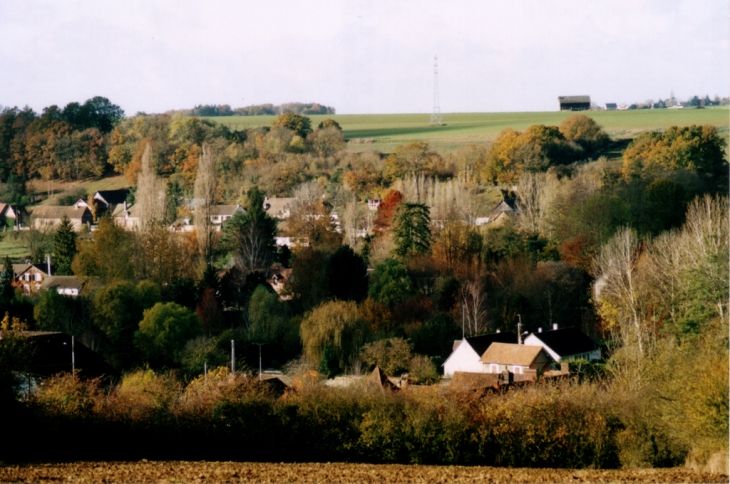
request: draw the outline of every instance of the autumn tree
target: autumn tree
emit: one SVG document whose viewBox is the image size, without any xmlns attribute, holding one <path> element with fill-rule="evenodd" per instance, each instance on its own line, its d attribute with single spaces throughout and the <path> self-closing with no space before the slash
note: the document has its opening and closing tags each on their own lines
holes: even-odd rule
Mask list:
<svg viewBox="0 0 730 484">
<path fill-rule="evenodd" d="M 291 215 L 288 221 L 287 235 L 295 237 L 306 237 L 311 247 L 327 250 L 333 250 L 342 243 L 342 236 L 336 231 L 329 207 L 325 204 L 323 188 L 317 182 L 307 182 L 295 187 L 293 195 L 296 200 L 291 208 Z"/>
<path fill-rule="evenodd" d="M 72 270 L 75 275 L 89 277 L 100 277 L 103 283 L 118 279 L 124 279 L 131 280 L 134 276 L 134 251 L 133 234 L 115 225 L 110 217 L 102 217 L 99 222 L 97 230 L 93 232 L 93 238 L 89 240 L 81 240 L 78 245 L 79 250 L 72 264 Z"/>
<path fill-rule="evenodd" d="M 186 237 L 172 232 L 166 227 L 160 224 L 152 224 L 135 233 L 133 237 L 134 251 L 133 261 L 135 279 L 139 280 L 148 279 L 160 284 L 173 284 L 181 280 L 195 278 L 200 255 L 195 246 L 190 244 L 186 243 Z"/>
<path fill-rule="evenodd" d="M 342 129 L 338 122 L 330 118 L 325 119 L 319 123 L 318 128 L 319 129 L 335 128 L 339 130 L 340 131 L 342 131 Z"/>
<path fill-rule="evenodd" d="M 385 179 L 392 181 L 405 176 L 417 174 L 434 175 L 440 172 L 441 157 L 435 152 L 431 150 L 430 146 L 427 142 L 415 141 L 396 147 L 395 152 L 389 156 L 385 163 L 385 170 L 383 175 Z"/>
<path fill-rule="evenodd" d="M 272 123 L 272 128 L 277 127 L 284 127 L 292 131 L 301 138 L 306 138 L 308 134 L 312 132 L 311 121 L 308 117 L 297 114 L 288 113 L 278 115 Z"/>
<path fill-rule="evenodd" d="M 181 361 L 182 351 L 188 341 L 202 334 L 202 326 L 196 314 L 188 309 L 175 303 L 157 303 L 151 308 L 144 311 L 144 316 L 134 336 L 135 345 L 142 353 L 147 361 L 156 365 L 178 365 Z"/>
<path fill-rule="evenodd" d="M 383 197 L 379 206 L 378 207 L 376 217 L 374 223 L 374 231 L 377 233 L 383 233 L 388 231 L 393 223 L 397 212 L 402 202 L 404 197 L 401 192 L 394 190 L 389 190 Z"/>
<path fill-rule="evenodd" d="M 479 233 L 462 221 L 452 221 L 447 224 L 438 234 L 434 242 L 433 249 L 433 253 L 434 259 L 441 263 L 446 269 L 453 270 L 459 268 L 467 270 L 477 262 L 482 250 L 482 239 Z"/>
<path fill-rule="evenodd" d="M 396 375 L 404 372 L 408 370 L 410 362 L 413 356 L 412 351 L 412 346 L 409 341 L 402 338 L 396 337 L 397 338 L 381 339 L 364 345 L 361 350 L 360 355 L 364 363 L 368 365 L 369 369 L 379 366 L 387 375 Z"/>
<path fill-rule="evenodd" d="M 609 141 L 609 137 L 597 123 L 591 118 L 585 115 L 576 113 L 563 120 L 560 125 L 559 130 L 566 140 L 576 142 L 589 152 L 592 152 L 606 145 Z"/>
<path fill-rule="evenodd" d="M 57 275 L 72 275 L 71 267 L 73 260 L 77 252 L 77 236 L 68 217 L 64 216 L 54 235 L 53 250 L 53 254 Z"/>
<path fill-rule="evenodd" d="M 313 151 L 322 158 L 330 157 L 345 149 L 346 144 L 342 134 L 342 130 L 335 127 L 329 127 L 325 128 L 321 128 L 315 131 L 308 136 L 307 139 L 311 146 Z"/>
<path fill-rule="evenodd" d="M 694 125 L 686 127 L 672 126 L 662 133 L 653 131 L 641 133 L 632 141 L 624 152 L 623 159 L 623 173 L 625 177 L 640 176 L 645 172 L 651 173 L 663 169 L 685 169 L 696 173 L 709 181 L 718 182 L 727 190 L 727 161 L 725 155 L 726 141 L 719 135 L 716 127 L 709 125 L 701 126 Z"/>
<path fill-rule="evenodd" d="M 340 367 L 345 367 L 352 355 L 357 354 L 365 341 L 366 333 L 366 327 L 358 315 L 356 302 L 330 301 L 322 304 L 310 312 L 302 322 L 301 327 L 301 337 L 305 357 L 312 363 L 319 363 L 327 347 L 335 355 Z"/>
</svg>

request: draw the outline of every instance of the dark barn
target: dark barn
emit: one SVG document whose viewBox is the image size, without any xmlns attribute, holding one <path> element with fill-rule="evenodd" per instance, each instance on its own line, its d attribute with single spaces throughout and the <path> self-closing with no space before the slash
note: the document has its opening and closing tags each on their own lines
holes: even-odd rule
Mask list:
<svg viewBox="0 0 730 484">
<path fill-rule="evenodd" d="M 589 110 L 591 102 L 590 100 L 590 96 L 559 96 L 560 111 L 574 111 Z"/>
</svg>

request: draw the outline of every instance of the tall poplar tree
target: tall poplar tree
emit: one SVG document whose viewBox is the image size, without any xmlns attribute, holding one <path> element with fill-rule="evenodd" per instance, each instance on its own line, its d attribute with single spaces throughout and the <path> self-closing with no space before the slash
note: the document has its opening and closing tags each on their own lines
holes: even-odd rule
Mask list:
<svg viewBox="0 0 730 484">
<path fill-rule="evenodd" d="M 76 244 L 77 236 L 73 229 L 70 219 L 65 216 L 61 219 L 61 223 L 55 232 L 53 246 L 53 254 L 56 267 L 56 275 L 72 275 L 71 265 L 77 252 Z"/>
</svg>

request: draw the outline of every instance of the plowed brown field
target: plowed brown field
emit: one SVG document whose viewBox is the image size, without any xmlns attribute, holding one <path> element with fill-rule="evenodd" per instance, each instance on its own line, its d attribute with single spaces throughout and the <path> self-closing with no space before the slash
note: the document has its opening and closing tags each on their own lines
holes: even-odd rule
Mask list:
<svg viewBox="0 0 730 484">
<path fill-rule="evenodd" d="M 316 464 L 292 464 L 217 462 L 143 462 L 77 463 L 6 466 L 0 466 L 0 482 L 78 482 L 105 483 L 109 482 L 132 483 L 163 483 L 179 482 L 202 483 L 212 482 L 251 483 L 494 483 L 633 482 L 728 482 L 728 476 L 698 473 L 684 468 L 627 470 L 514 469 L 506 468 L 445 466 L 342 464 L 338 463 Z"/>
</svg>

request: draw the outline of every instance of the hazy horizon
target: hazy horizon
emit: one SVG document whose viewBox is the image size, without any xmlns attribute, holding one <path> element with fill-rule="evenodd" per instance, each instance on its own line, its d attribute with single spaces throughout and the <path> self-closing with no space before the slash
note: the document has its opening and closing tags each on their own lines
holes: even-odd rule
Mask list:
<svg viewBox="0 0 730 484">
<path fill-rule="evenodd" d="M 714 1 L 660 0 L 633 3 L 615 0 L 593 5 L 575 0 L 558 0 L 547 4 L 533 0 L 519 3 L 406 1 L 395 4 L 363 0 L 346 4 L 332 0 L 308 4 L 292 4 L 279 0 L 260 5 L 221 0 L 203 7 L 195 2 L 134 2 L 114 4 L 74 0 L 51 2 L 11 0 L 0 4 L 0 106 L 29 106 L 36 110 L 104 95 L 128 114 L 186 109 L 202 104 L 228 104 L 233 108 L 266 103 L 315 102 L 334 107 L 338 114 L 425 114 L 433 110 L 433 57 L 438 54 L 441 113 L 549 112 L 558 110 L 558 95 L 589 95 L 594 103 L 635 103 L 668 98 L 672 91 L 680 101 L 696 96 L 728 96 L 730 71 L 728 64 L 728 4 Z"/>
</svg>

